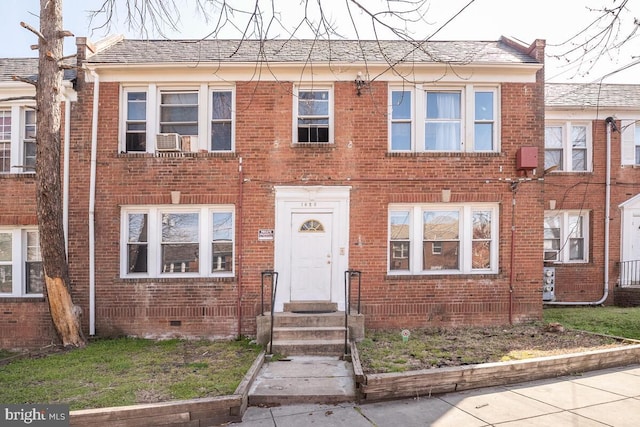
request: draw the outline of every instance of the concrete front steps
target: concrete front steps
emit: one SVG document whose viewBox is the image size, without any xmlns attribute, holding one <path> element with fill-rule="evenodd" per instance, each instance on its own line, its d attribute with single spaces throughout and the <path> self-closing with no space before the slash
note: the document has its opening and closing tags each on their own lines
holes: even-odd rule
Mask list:
<svg viewBox="0 0 640 427">
<path fill-rule="evenodd" d="M 348 319 L 348 328 L 345 328 L 345 312 L 337 312 L 337 304 L 329 302 L 303 302 L 284 303 L 284 312 L 274 313 L 273 342 L 271 348 L 271 353 L 286 356 L 343 356 L 345 352 L 345 330 L 347 334 L 347 351 L 349 340 L 360 340 L 364 335 L 364 323 L 362 315 L 350 315 Z M 270 312 L 258 317 L 258 342 L 268 346 L 270 333 Z"/>
</svg>

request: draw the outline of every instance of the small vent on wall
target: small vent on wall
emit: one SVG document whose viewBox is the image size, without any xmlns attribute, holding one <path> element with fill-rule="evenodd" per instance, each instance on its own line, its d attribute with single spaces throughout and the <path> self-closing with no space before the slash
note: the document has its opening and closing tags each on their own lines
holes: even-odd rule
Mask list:
<svg viewBox="0 0 640 427">
<path fill-rule="evenodd" d="M 170 322 L 170 326 L 181 326 L 181 321 L 179 320 L 171 320 Z"/>
</svg>

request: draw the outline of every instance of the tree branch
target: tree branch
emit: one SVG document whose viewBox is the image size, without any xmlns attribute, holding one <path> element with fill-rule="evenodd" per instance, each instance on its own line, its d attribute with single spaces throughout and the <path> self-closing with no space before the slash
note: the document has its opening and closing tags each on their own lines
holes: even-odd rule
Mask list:
<svg viewBox="0 0 640 427">
<path fill-rule="evenodd" d="M 46 42 L 46 39 L 42 33 L 28 24 L 24 22 L 20 22 L 20 25 L 24 28 L 30 31 L 34 34 L 39 37 L 39 39 L 43 41 L 44 42 Z"/>
<path fill-rule="evenodd" d="M 6 102 L 20 100 L 34 100 L 37 98 L 34 96 L 17 96 L 15 97 L 2 98 L 1 97 L 0 102 Z"/>
<path fill-rule="evenodd" d="M 26 78 L 19 76 L 14 75 L 12 78 L 15 81 L 20 81 L 24 83 L 31 84 L 29 85 L 37 86 L 37 82 L 31 79 Z"/>
</svg>

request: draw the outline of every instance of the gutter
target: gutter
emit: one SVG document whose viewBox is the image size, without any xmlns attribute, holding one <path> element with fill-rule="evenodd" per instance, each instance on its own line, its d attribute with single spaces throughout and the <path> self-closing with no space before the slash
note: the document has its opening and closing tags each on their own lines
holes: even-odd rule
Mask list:
<svg viewBox="0 0 640 427">
<path fill-rule="evenodd" d="M 69 217 L 69 190 L 70 174 L 69 170 L 70 136 L 71 102 L 69 98 L 65 96 L 65 117 L 64 136 L 63 157 L 64 155 L 63 164 L 63 229 L 65 245 L 65 253 L 67 257 L 67 263 L 68 261 L 68 239 Z"/>
<path fill-rule="evenodd" d="M 611 175 L 611 138 L 612 128 L 615 128 L 614 118 L 610 116 L 605 121 L 607 126 L 606 133 L 606 173 L 605 196 L 604 250 L 604 275 L 603 294 L 602 298 L 594 302 L 557 302 L 555 301 L 543 303 L 546 305 L 571 306 L 577 306 L 584 305 L 595 306 L 603 304 L 608 297 L 609 291 L 609 266 L 610 256 L 609 252 L 610 240 L 610 235 L 609 231 L 610 223 L 610 209 Z"/>
<path fill-rule="evenodd" d="M 96 176 L 97 154 L 98 115 L 99 99 L 99 85 L 100 81 L 99 76 L 95 71 L 91 71 L 94 81 L 91 138 L 90 182 L 88 221 L 89 221 L 89 332 L 91 336 L 95 335 L 95 321 L 96 317 L 95 312 L 95 226 L 94 222 L 95 218 Z"/>
</svg>

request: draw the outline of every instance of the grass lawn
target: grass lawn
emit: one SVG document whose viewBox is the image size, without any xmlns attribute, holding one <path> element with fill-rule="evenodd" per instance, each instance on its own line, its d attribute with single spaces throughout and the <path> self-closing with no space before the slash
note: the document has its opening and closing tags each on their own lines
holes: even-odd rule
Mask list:
<svg viewBox="0 0 640 427">
<path fill-rule="evenodd" d="M 5 404 L 20 403 L 68 403 L 72 410 L 79 409 L 120 406 L 180 399 L 217 396 L 232 394 L 262 349 L 246 340 L 216 342 L 172 340 L 160 341 L 140 339 L 122 338 L 98 340 L 90 343 L 86 348 L 60 352 L 39 357 L 21 358 L 0 367 L 0 402 Z"/>
<path fill-rule="evenodd" d="M 544 308 L 544 322 L 557 322 L 562 324 L 566 328 L 588 331 L 615 336 L 640 340 L 640 307 L 627 308 L 613 307 L 561 307 L 557 308 Z"/>
</svg>

